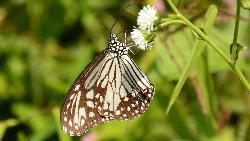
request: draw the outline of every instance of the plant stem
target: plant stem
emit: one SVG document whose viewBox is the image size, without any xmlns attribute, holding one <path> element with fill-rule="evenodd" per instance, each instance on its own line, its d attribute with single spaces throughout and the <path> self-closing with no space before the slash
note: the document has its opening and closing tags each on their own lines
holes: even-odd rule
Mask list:
<svg viewBox="0 0 250 141">
<path fill-rule="evenodd" d="M 245 86 L 248 91 L 249 94 L 250 92 L 250 87 L 249 83 L 243 74 L 241 70 L 238 65 L 235 64 L 232 68 L 233 70 L 236 74 L 244 86 Z"/>
<path fill-rule="evenodd" d="M 236 15 L 235 26 L 234 30 L 233 43 L 236 44 L 237 44 L 238 32 L 239 25 L 240 13 L 240 0 L 237 0 L 237 6 Z"/>
<path fill-rule="evenodd" d="M 247 89 L 249 94 L 250 94 L 250 85 L 249 83 L 238 66 L 232 62 L 231 62 L 229 57 L 211 40 L 210 39 L 207 35 L 203 33 L 200 29 L 193 24 L 186 18 L 182 15 L 171 0 L 167 0 L 168 3 L 172 9 L 180 19 L 184 21 L 186 24 L 187 25 L 193 29 L 197 34 L 213 48 L 221 57 L 232 69 L 235 73 L 239 79 L 246 88 Z M 237 38 L 236 36 L 235 38 Z M 239 12 L 238 13 L 239 15 Z"/>
<path fill-rule="evenodd" d="M 231 46 L 230 44 L 230 49 L 231 59 L 233 63 L 233 65 L 235 64 L 238 58 L 239 53 L 241 49 L 241 46 L 239 45 L 237 40 L 238 36 L 239 23 L 240 15 L 240 0 L 237 0 L 237 5 L 236 14 L 235 25 L 233 39 Z"/>
<path fill-rule="evenodd" d="M 168 26 L 170 24 L 177 24 L 175 23 L 186 24 L 181 20 L 172 20 L 168 21 L 163 21 L 160 25 L 160 27 Z"/>
<path fill-rule="evenodd" d="M 197 34 L 211 46 L 223 59 L 225 61 L 231 66 L 232 65 L 230 60 L 224 52 L 218 47 L 217 46 L 207 35 L 202 32 L 204 31 L 202 31 L 197 27 L 193 24 L 187 19 L 182 15 L 178 16 L 186 23 L 186 25 L 190 26 Z"/>
</svg>

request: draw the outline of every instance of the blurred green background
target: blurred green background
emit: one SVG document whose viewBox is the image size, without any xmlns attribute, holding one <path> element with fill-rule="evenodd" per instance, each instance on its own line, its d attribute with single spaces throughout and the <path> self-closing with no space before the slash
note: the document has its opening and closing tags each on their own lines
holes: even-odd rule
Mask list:
<svg viewBox="0 0 250 141">
<path fill-rule="evenodd" d="M 173 89 L 197 40 L 190 29 L 180 25 L 173 25 L 161 29 L 157 34 L 154 47 L 149 51 L 143 51 L 131 56 L 147 75 L 155 86 L 156 90 L 154 99 L 145 114 L 131 121 L 113 121 L 93 128 L 83 137 L 69 137 L 63 134 L 59 126 L 59 115 L 60 107 L 66 94 L 72 83 L 81 71 L 96 54 L 107 47 L 110 29 L 115 20 L 122 15 L 125 16 L 115 25 L 114 32 L 119 33 L 129 32 L 136 23 L 137 13 L 144 4 L 154 4 L 163 18 L 173 12 L 164 0 L 138 1 L 98 0 L 82 0 L 78 1 L 70 0 L 0 0 L 0 140 L 11 141 L 17 140 L 22 141 L 52 141 L 56 140 L 69 141 L 93 141 L 97 140 L 112 141 L 144 140 L 149 141 L 155 140 L 164 141 L 250 141 L 250 96 L 232 71 L 214 51 L 207 47 L 196 63 L 175 104 L 167 116 L 165 114 L 166 108 Z M 228 54 L 233 35 L 235 16 L 236 0 L 176 0 L 177 7 L 193 22 L 201 28 L 206 20 L 204 16 L 209 6 L 214 3 L 218 9 L 218 15 L 215 23 L 208 35 Z M 239 36 L 239 42 L 246 46 L 250 47 L 250 12 L 242 8 Z M 241 52 L 239 59 L 240 66 L 248 79 L 250 81 L 250 57 L 248 48 Z M 128 4 L 132 5 L 122 14 L 120 13 Z M 119 34 L 120 40 L 124 40 L 123 34 Z"/>
</svg>

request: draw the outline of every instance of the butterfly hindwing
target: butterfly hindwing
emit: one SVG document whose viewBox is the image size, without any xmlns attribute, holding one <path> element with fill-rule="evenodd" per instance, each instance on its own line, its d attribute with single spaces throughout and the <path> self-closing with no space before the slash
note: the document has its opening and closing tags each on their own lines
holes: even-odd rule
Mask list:
<svg viewBox="0 0 250 141">
<path fill-rule="evenodd" d="M 94 97 L 95 106 L 100 114 L 106 117 L 110 117 L 116 119 L 122 120 L 123 119 L 132 119 L 137 116 L 143 113 L 147 108 L 149 103 L 152 98 L 154 91 L 154 87 L 149 81 L 144 74 L 134 63 L 127 55 L 124 55 L 120 58 L 114 58 L 109 72 L 103 73 L 104 76 L 106 76 L 105 78 L 101 76 L 99 80 L 100 81 L 106 82 L 103 88 L 99 86 L 95 86 L 98 91 L 96 92 L 98 93 L 96 97 Z"/>
</svg>

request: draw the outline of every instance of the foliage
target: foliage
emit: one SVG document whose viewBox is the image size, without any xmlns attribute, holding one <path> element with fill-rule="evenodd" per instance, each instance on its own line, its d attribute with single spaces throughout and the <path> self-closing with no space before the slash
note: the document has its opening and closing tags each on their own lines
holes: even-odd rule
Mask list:
<svg viewBox="0 0 250 141">
<path fill-rule="evenodd" d="M 157 32 L 154 46 L 151 50 L 138 52 L 131 56 L 144 71 L 156 87 L 155 97 L 146 113 L 140 117 L 130 121 L 114 121 L 92 128 L 85 137 L 69 137 L 63 134 L 59 126 L 59 113 L 61 105 L 69 87 L 80 72 L 97 53 L 107 47 L 110 29 L 115 21 L 122 15 L 125 16 L 116 23 L 113 32 L 119 33 L 120 40 L 124 40 L 123 34 L 127 29 L 129 33 L 136 22 L 137 11 L 147 2 L 131 1 L 120 1 L 110 0 L 104 1 L 96 0 L 84 1 L 62 0 L 39 0 L 35 1 L 17 0 L 1 0 L 0 5 L 0 140 L 18 140 L 22 141 L 29 140 L 35 141 L 46 140 L 62 140 L 66 141 L 77 140 L 187 140 L 207 140 L 217 141 L 250 140 L 250 96 L 245 88 L 234 74 L 229 66 L 205 43 L 192 33 L 191 29 L 179 24 L 171 24 L 162 28 Z M 219 1 L 198 1 L 186 0 L 176 2 L 178 9 L 197 26 L 205 29 L 207 35 L 229 56 L 230 46 L 233 40 L 236 2 L 223 0 Z M 191 55 L 195 48 L 201 49 L 200 55 L 196 57 L 194 65 L 188 69 L 190 74 L 186 76 L 187 80 L 183 87 L 170 112 L 165 116 L 165 112 L 172 93 Z M 238 42 L 245 46 L 250 46 L 249 33 L 249 11 L 241 8 L 241 14 L 238 38 Z M 249 81 L 250 79 L 250 59 L 249 52 L 246 48 L 240 52 L 237 62 Z M 165 1 L 157 0 L 148 2 L 159 6 L 161 17 L 173 13 Z M 218 9 L 218 13 L 214 20 L 208 17 L 206 13 L 211 4 L 215 4 L 213 8 Z M 125 13 L 121 13 L 122 9 L 132 2 L 132 6 L 126 8 Z M 212 27 L 205 27 L 208 23 Z"/>
</svg>

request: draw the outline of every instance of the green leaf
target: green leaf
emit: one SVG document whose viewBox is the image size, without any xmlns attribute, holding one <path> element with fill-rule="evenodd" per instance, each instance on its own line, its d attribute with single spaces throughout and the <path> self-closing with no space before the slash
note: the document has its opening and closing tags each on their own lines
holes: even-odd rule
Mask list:
<svg viewBox="0 0 250 141">
<path fill-rule="evenodd" d="M 16 126 L 19 122 L 17 119 L 6 119 L 8 120 L 0 121 L 0 139 L 1 141 L 4 135 L 6 130 L 10 127 Z"/>
<path fill-rule="evenodd" d="M 182 73 L 175 87 L 169 102 L 167 107 L 166 114 L 167 115 L 170 110 L 172 106 L 175 102 L 185 82 L 190 74 L 192 67 L 200 55 L 203 50 L 204 50 L 205 44 L 203 41 L 196 41 L 194 49 L 193 49 L 191 54 L 188 59 L 187 63 L 184 68 Z M 211 14 L 211 19 L 210 16 L 206 16 L 208 17 L 206 23 L 204 27 L 204 29 L 208 32 L 212 26 L 213 22 L 210 21 L 214 21 L 217 13 L 217 8 L 213 5 L 208 9 L 208 13 Z"/>
</svg>

